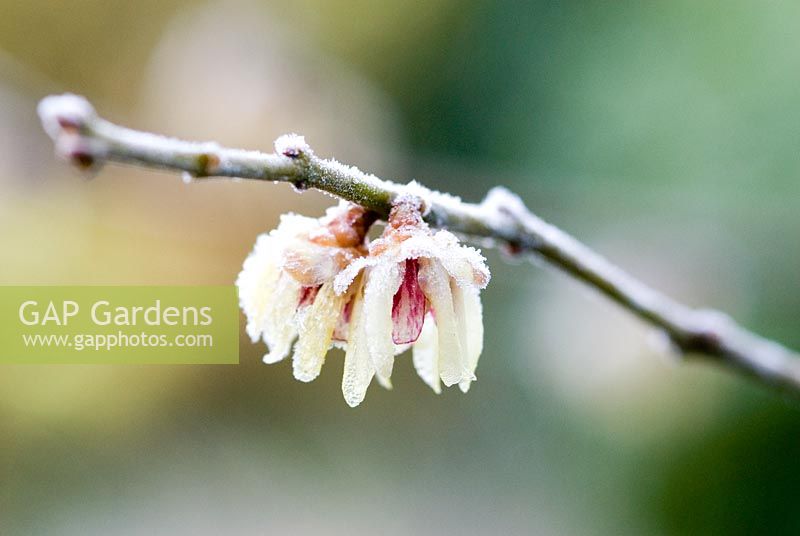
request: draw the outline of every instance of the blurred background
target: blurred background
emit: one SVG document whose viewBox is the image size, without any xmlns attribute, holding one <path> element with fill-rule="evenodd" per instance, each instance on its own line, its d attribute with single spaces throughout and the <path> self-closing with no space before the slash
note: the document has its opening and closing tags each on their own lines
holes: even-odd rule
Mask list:
<svg viewBox="0 0 800 536">
<path fill-rule="evenodd" d="M 577 236 L 645 280 L 690 305 L 719 307 L 762 334 L 800 348 L 799 232 L 800 2 L 540 2 L 472 0 L 367 1 L 0 0 L 0 284 L 232 284 L 258 233 L 272 228 L 285 210 L 317 215 L 333 201 L 311 191 L 298 196 L 286 185 L 217 181 L 184 185 L 176 175 L 110 165 L 88 182 L 57 160 L 35 114 L 35 103 L 47 93 L 70 91 L 86 95 L 106 118 L 133 127 L 241 147 L 269 149 L 279 133 L 301 132 L 318 152 L 400 181 L 413 179 L 477 202 L 492 185 L 503 184 L 519 192 L 534 211 Z M 437 397 L 416 377 L 408 356 L 397 360 L 393 392 L 373 385 L 361 407 L 349 409 L 340 396 L 342 353 L 332 352 L 317 382 L 294 382 L 290 364 L 261 365 L 264 349 L 242 336 L 240 366 L 0 366 L 0 534 L 436 534 L 797 534 L 799 530 L 800 416 L 797 404 L 704 364 L 679 365 L 645 326 L 561 274 L 527 264 L 510 264 L 495 251 L 486 251 L 495 277 L 484 294 L 486 341 L 476 383 L 467 397 L 454 388 Z"/>
</svg>

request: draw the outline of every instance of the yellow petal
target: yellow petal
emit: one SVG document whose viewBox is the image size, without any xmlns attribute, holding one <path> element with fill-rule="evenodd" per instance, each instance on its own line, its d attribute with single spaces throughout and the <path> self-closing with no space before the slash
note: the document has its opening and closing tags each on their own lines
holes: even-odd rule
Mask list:
<svg viewBox="0 0 800 536">
<path fill-rule="evenodd" d="M 336 249 L 322 246 L 302 240 L 298 240 L 287 246 L 283 254 L 283 261 L 282 268 L 303 286 L 318 286 L 333 278 L 338 271 L 338 264 L 335 257 Z"/>
<path fill-rule="evenodd" d="M 482 306 L 480 300 L 478 289 L 472 286 L 461 287 L 451 280 L 451 289 L 453 297 L 454 309 L 459 329 L 461 343 L 466 355 L 468 370 L 474 375 L 483 346 Z M 466 379 L 458 383 L 460 388 L 465 394 L 469 389 L 472 379 Z"/>
<path fill-rule="evenodd" d="M 292 277 L 284 273 L 280 273 L 274 292 L 270 298 L 270 302 L 267 307 L 264 321 L 263 338 L 270 350 L 264 357 L 263 361 L 269 364 L 278 362 L 286 357 L 297 334 L 296 326 L 293 321 L 300 295 L 301 287 Z"/>
<path fill-rule="evenodd" d="M 367 389 L 374 374 L 374 370 L 367 345 L 367 334 L 365 329 L 363 284 L 360 280 L 357 284 L 358 288 L 353 298 L 353 308 L 351 313 L 347 349 L 345 356 L 342 384 L 342 389 L 345 401 L 349 406 L 354 407 L 360 404 L 365 397 Z"/>
<path fill-rule="evenodd" d="M 236 283 L 238 289 L 240 305 L 246 316 L 247 320 L 246 331 L 253 342 L 257 342 L 262 336 L 268 308 L 272 301 L 280 272 L 277 265 L 277 260 L 272 249 L 274 241 L 266 234 L 259 237 L 253 250 L 243 264 L 243 268 L 238 277 Z"/>
<path fill-rule="evenodd" d="M 394 359 L 394 345 L 392 339 L 393 322 L 392 317 L 393 298 L 399 287 L 402 279 L 401 265 L 391 262 L 376 265 L 366 271 L 366 283 L 364 297 L 364 312 L 366 318 L 367 345 L 378 377 L 382 385 L 390 385 L 390 380 Z"/>
<path fill-rule="evenodd" d="M 391 390 L 393 389 L 393 385 L 390 377 L 385 377 L 380 375 L 376 375 L 377 382 L 378 382 L 380 386 L 387 390 Z"/>
<path fill-rule="evenodd" d="M 450 277 L 438 260 L 432 259 L 420 259 L 420 270 L 419 281 L 423 291 L 431 305 L 438 330 L 439 368 L 441 380 L 447 387 L 465 380 L 470 380 L 474 377 L 468 368 L 459 335 L 459 328 L 456 318 L 450 284 Z"/>
<path fill-rule="evenodd" d="M 412 358 L 415 369 L 422 380 L 433 389 L 436 394 L 440 394 L 441 390 L 439 374 L 439 365 L 438 330 L 432 315 L 426 315 L 421 333 L 413 347 L 412 354 Z"/>
<path fill-rule="evenodd" d="M 293 360 L 294 377 L 300 381 L 309 382 L 317 377 L 325 360 L 325 356 L 331 345 L 332 335 L 343 306 L 343 297 L 338 296 L 334 293 L 332 281 L 322 285 L 313 302 L 298 320 L 298 327 L 299 339 L 296 345 Z"/>
</svg>

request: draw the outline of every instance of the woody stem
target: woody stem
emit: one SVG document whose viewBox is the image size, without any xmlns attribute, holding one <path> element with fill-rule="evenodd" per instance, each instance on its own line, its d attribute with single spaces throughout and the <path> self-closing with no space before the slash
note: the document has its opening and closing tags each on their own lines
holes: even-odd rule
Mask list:
<svg viewBox="0 0 800 536">
<path fill-rule="evenodd" d="M 475 238 L 491 239 L 506 244 L 516 251 L 536 255 L 603 294 L 651 325 L 663 331 L 683 354 L 705 358 L 768 385 L 800 396 L 800 358 L 786 347 L 748 331 L 720 312 L 694 309 L 679 303 L 639 281 L 563 231 L 538 218 L 514 195 L 502 188 L 494 188 L 481 204 L 464 203 L 434 191 L 425 196 L 428 204 L 425 220 L 433 227 L 443 228 Z M 83 167 L 96 166 L 108 161 L 185 172 L 194 177 L 230 177 L 290 183 L 300 189 L 313 188 L 329 193 L 373 211 L 383 220 L 388 216 L 393 201 L 403 190 L 403 186 L 328 159 L 318 158 L 299 136 L 279 144 L 280 152 L 272 153 L 225 148 L 213 143 L 198 143 L 178 140 L 121 127 L 99 117 L 85 99 L 73 95 L 49 96 L 40 103 L 39 112 L 45 129 L 53 139 L 60 155 Z"/>
</svg>

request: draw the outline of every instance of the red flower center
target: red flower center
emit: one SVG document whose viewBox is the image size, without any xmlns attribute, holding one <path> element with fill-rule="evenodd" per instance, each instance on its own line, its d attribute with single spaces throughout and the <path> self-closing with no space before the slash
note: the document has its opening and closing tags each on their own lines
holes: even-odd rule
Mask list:
<svg viewBox="0 0 800 536">
<path fill-rule="evenodd" d="M 392 316 L 393 324 L 393 331 L 392 336 L 394 344 L 405 344 L 415 342 L 420 335 L 423 325 L 426 309 L 426 299 L 418 282 L 419 263 L 418 259 L 406 259 L 402 283 L 393 298 Z"/>
</svg>

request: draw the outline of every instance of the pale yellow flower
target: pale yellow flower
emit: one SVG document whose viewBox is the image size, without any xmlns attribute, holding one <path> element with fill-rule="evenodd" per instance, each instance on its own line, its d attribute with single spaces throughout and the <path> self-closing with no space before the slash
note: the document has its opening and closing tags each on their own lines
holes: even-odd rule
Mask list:
<svg viewBox="0 0 800 536">
<path fill-rule="evenodd" d="M 454 235 L 446 231 L 432 232 L 422 219 L 419 199 L 409 196 L 400 198 L 393 208 L 386 228 L 381 238 L 369 245 L 369 256 L 356 258 L 335 277 L 335 292 L 340 294 L 351 293 L 354 297 L 350 318 L 342 388 L 347 403 L 353 407 L 362 401 L 373 375 L 384 385 L 389 385 L 395 355 L 413 344 L 413 363 L 420 377 L 437 393 L 441 392 L 440 381 L 448 387 L 457 383 L 465 393 L 475 379 L 474 374 L 483 345 L 482 309 L 478 291 L 488 284 L 490 276 L 483 257 L 477 250 L 461 245 Z"/>
<path fill-rule="evenodd" d="M 340 319 L 348 317 L 349 292 L 334 292 L 334 278 L 348 264 L 365 254 L 364 237 L 372 219 L 366 211 L 354 205 L 342 204 L 329 210 L 324 218 L 317 219 L 291 214 L 283 215 L 277 229 L 259 236 L 253 251 L 245 261 L 236 283 L 239 290 L 240 304 L 247 318 L 247 332 L 253 341 L 263 340 L 270 350 L 264 357 L 265 363 L 274 363 L 286 358 L 294 342 L 293 371 L 296 379 L 307 382 L 317 377 L 335 337 L 344 338 L 341 333 Z"/>
</svg>

